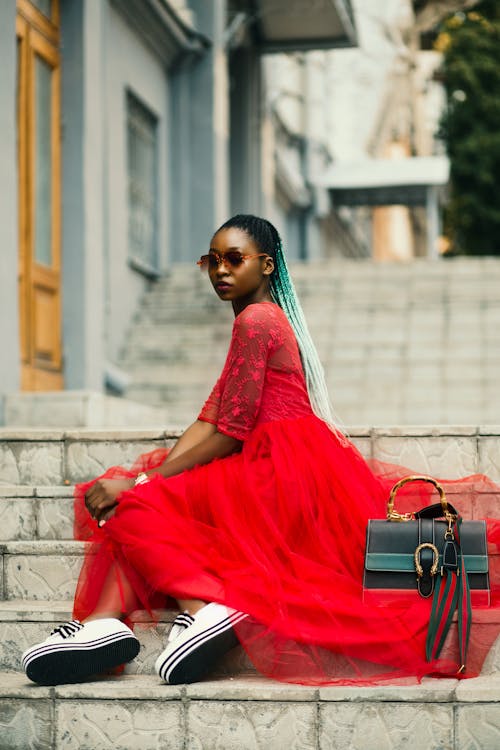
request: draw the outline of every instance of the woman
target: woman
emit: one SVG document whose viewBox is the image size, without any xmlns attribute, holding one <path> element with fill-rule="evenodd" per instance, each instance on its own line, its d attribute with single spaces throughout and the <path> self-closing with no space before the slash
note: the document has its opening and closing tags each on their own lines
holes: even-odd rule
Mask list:
<svg viewBox="0 0 500 750">
<path fill-rule="evenodd" d="M 288 271 L 277 231 L 268 221 L 249 215 L 237 215 L 222 225 L 212 238 L 209 250 L 199 261 L 221 300 L 231 302 L 235 316 L 232 338 L 224 369 L 195 423 L 188 428 L 170 452 L 157 451 L 142 458 L 130 472 L 117 468 L 76 490 L 77 537 L 91 541 L 75 595 L 74 619 L 23 654 L 23 664 L 30 679 L 43 685 L 77 681 L 133 659 L 140 644 L 124 621 L 138 607 L 150 610 L 176 602 L 182 613 L 174 622 L 166 647 L 156 662 L 157 673 L 169 684 L 199 680 L 224 652 L 240 641 L 259 670 L 278 679 L 311 683 L 355 682 L 366 683 L 401 677 L 456 673 L 457 665 L 450 659 L 425 660 L 425 639 L 431 603 L 419 597 L 411 606 L 397 602 L 388 609 L 362 602 L 362 574 L 367 519 L 384 517 L 389 486 L 407 471 L 393 467 L 378 467 L 376 474 L 334 424 L 321 365 L 309 335 Z M 484 649 L 472 659 L 477 670 L 484 655 Z"/>
</svg>

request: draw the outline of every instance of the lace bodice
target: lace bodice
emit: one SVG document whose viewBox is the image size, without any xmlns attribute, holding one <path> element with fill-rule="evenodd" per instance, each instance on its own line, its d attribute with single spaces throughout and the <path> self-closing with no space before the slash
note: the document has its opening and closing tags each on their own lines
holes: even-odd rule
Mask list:
<svg viewBox="0 0 500 750">
<path fill-rule="evenodd" d="M 247 439 L 256 425 L 262 422 L 306 416 L 312 413 L 295 336 L 283 310 L 277 304 L 266 302 L 249 305 L 235 319 L 227 358 L 221 375 L 204 405 L 198 419 L 216 424 L 219 431 L 241 440 Z"/>
</svg>

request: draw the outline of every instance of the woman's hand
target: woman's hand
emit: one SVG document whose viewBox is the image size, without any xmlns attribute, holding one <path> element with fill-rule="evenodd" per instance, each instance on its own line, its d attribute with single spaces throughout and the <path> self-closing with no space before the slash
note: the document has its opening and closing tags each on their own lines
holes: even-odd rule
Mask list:
<svg viewBox="0 0 500 750">
<path fill-rule="evenodd" d="M 85 504 L 92 518 L 94 518 L 98 521 L 105 520 L 113 514 L 109 512 L 118 504 L 116 498 L 124 491 L 134 486 L 134 479 L 126 479 L 105 479 L 97 480 L 85 495 Z"/>
</svg>

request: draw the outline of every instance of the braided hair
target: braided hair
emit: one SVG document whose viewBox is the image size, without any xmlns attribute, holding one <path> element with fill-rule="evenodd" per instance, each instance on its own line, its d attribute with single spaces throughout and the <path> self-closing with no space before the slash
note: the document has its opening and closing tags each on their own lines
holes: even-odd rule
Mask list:
<svg viewBox="0 0 500 750">
<path fill-rule="evenodd" d="M 337 427 L 339 421 L 335 418 L 326 385 L 324 371 L 307 326 L 306 320 L 289 273 L 280 236 L 274 225 L 265 219 L 250 214 L 238 214 L 226 221 L 217 231 L 232 228 L 236 228 L 246 232 L 259 248 L 273 258 L 275 267 L 270 279 L 270 289 L 273 300 L 283 309 L 295 334 L 304 371 L 308 393 L 314 413 L 332 426 Z"/>
</svg>

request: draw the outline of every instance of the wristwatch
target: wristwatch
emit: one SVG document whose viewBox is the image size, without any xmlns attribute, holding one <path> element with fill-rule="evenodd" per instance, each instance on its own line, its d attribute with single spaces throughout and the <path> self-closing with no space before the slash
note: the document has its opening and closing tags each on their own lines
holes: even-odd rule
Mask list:
<svg viewBox="0 0 500 750">
<path fill-rule="evenodd" d="M 150 478 L 145 472 L 140 472 L 136 477 L 134 482 L 134 486 L 136 486 L 148 482 Z"/>
</svg>

